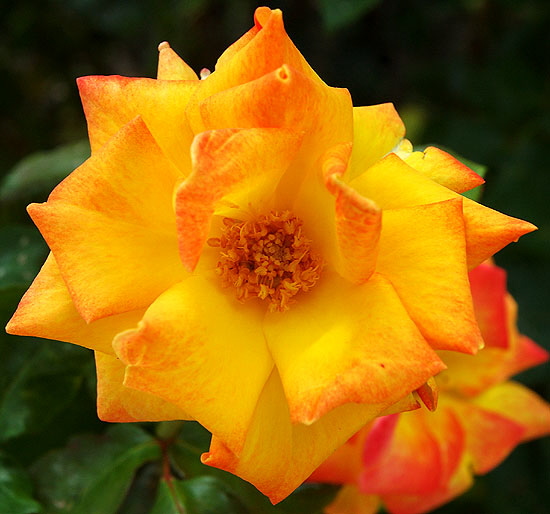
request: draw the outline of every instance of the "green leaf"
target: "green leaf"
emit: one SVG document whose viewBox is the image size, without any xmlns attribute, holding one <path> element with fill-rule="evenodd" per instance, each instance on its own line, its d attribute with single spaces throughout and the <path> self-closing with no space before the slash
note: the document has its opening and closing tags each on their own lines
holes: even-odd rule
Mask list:
<svg viewBox="0 0 550 514">
<path fill-rule="evenodd" d="M 138 426 L 128 424 L 112 426 L 104 435 L 83 435 L 73 438 L 66 447 L 43 457 L 32 466 L 32 473 L 37 483 L 37 494 L 47 507 L 48 513 L 55 514 L 67 513 L 76 514 L 113 514 L 117 512 L 127 493 L 138 468 L 147 462 L 161 459 L 161 450 L 155 439 Z"/>
<path fill-rule="evenodd" d="M 90 156 L 90 149 L 87 141 L 80 141 L 61 146 L 49 151 L 31 154 L 22 160 L 11 169 L 0 185 L 0 202 L 22 198 L 32 198 L 49 192 L 74 169 L 84 162 Z"/>
<path fill-rule="evenodd" d="M 32 496 L 32 484 L 28 476 L 20 469 L 16 467 L 3 456 L 0 456 L 0 512 L 8 514 L 35 514 L 43 511 L 41 506 Z"/>
<path fill-rule="evenodd" d="M 376 7 L 380 2 L 380 0 L 319 0 L 319 9 L 325 25 L 328 30 L 337 30 L 350 25 L 360 17 Z"/>
<path fill-rule="evenodd" d="M 0 442 L 28 433 L 38 432 L 72 401 L 82 385 L 91 356 L 90 351 L 65 343 L 54 343 L 31 339 L 6 336 L 0 339 L 0 349 L 2 356 L 0 364 Z"/>
<path fill-rule="evenodd" d="M 4 288 L 18 287 L 26 288 L 37 274 L 47 255 L 47 247 L 40 234 L 36 228 L 20 225 L 5 226 L 0 228 L 0 247 L 3 251 L 0 255 L 0 294 Z"/>
<path fill-rule="evenodd" d="M 163 479 L 159 485 L 157 500 L 150 514 L 245 514 L 250 513 L 234 495 L 229 486 L 222 481 L 212 476 L 201 476 L 186 480 L 172 480 L 168 482 Z"/>
</svg>

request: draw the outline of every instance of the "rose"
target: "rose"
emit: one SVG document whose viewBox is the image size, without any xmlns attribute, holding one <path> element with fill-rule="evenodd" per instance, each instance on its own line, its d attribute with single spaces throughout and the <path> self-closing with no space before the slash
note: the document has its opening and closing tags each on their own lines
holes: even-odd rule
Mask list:
<svg viewBox="0 0 550 514">
<path fill-rule="evenodd" d="M 109 421 L 196 419 L 213 433 L 211 448 L 202 460 L 249 480 L 276 502 L 286 496 L 326 457 L 360 427 L 380 414 L 408 409 L 414 404 L 412 393 L 445 367 L 434 349 L 474 353 L 480 345 L 466 271 L 534 227 L 463 198 L 459 193 L 482 183 L 480 177 L 441 150 L 409 151 L 402 123 L 391 104 L 354 108 L 347 90 L 328 87 L 316 75 L 285 34 L 280 10 L 257 9 L 254 27 L 221 55 L 214 72 L 201 81 L 165 42 L 160 45 L 158 80 L 115 77 L 84 77 L 78 82 L 88 125 L 92 156 L 53 191 L 46 203 L 29 205 L 29 212 L 52 251 L 7 328 L 10 332 L 70 341 L 96 350 L 99 417 Z"/>
<path fill-rule="evenodd" d="M 428 511 L 458 496 L 472 485 L 474 474 L 485 474 L 496 466 L 521 442 L 550 434 L 550 406 L 529 389 L 507 379 L 512 375 L 548 360 L 548 354 L 527 337 L 519 334 L 516 327 L 516 303 L 506 291 L 504 270 L 488 263 L 475 268 L 470 274 L 475 310 L 487 346 L 476 355 L 471 356 L 439 352 L 448 368 L 436 378 L 440 389 L 439 406 L 435 412 L 420 410 L 380 418 L 354 436 L 316 471 L 310 479 L 345 484 L 335 500 L 326 510 L 327 514 L 376 513 L 381 503 L 393 514 L 416 514 Z"/>
</svg>

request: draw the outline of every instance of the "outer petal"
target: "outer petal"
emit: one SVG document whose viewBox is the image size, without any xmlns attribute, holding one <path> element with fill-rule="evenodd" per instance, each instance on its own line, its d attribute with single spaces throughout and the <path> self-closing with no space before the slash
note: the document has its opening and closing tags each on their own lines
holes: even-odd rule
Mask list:
<svg viewBox="0 0 550 514">
<path fill-rule="evenodd" d="M 310 424 L 339 405 L 351 402 L 390 405 L 406 395 L 445 367 L 421 336 L 390 284 L 381 276 L 375 275 L 363 286 L 352 285 L 334 274 L 326 273 L 321 282 L 288 312 L 267 314 L 264 324 L 264 331 L 272 354 L 279 371 L 289 406 L 291 421 Z"/>
<path fill-rule="evenodd" d="M 210 231 L 211 218 L 214 213 L 245 217 L 251 212 L 264 212 L 274 205 L 273 193 L 278 181 L 290 164 L 301 143 L 301 135 L 285 129 L 257 129 L 228 129 L 205 132 L 195 138 L 191 150 L 193 165 L 193 172 L 179 187 L 176 194 L 176 211 L 180 254 L 183 262 L 188 269 L 194 269 Z"/>
<path fill-rule="evenodd" d="M 449 482 L 439 489 L 431 493 L 419 495 L 387 495 L 383 498 L 383 502 L 388 511 L 394 514 L 419 514 L 426 513 L 460 495 L 470 488 L 473 483 L 472 475 L 468 461 L 464 459 L 456 473 Z"/>
<path fill-rule="evenodd" d="M 452 407 L 459 417 L 466 433 L 466 450 L 471 459 L 474 472 L 478 474 L 486 473 L 498 465 L 522 439 L 525 431 L 521 424 L 508 417 L 488 410 L 469 401 L 454 400 L 446 397 L 446 404 L 453 404 Z"/>
<path fill-rule="evenodd" d="M 506 287 L 506 273 L 503 269 L 493 265 L 483 263 L 470 271 L 469 276 L 476 317 L 481 330 L 486 347 L 494 347 L 507 348 L 510 343 L 509 338 L 507 306 L 506 301 L 507 292 Z"/>
<path fill-rule="evenodd" d="M 369 494 L 428 494 L 442 487 L 450 478 L 457 469 L 464 449 L 464 434 L 457 419 L 451 410 L 443 408 L 434 413 L 421 410 L 399 415 L 397 424 L 390 440 L 382 450 L 373 452 L 366 451 L 370 447 L 377 449 L 370 441 L 371 436 L 378 440 L 377 423 L 381 422 L 380 429 L 387 430 L 383 419 L 377 420 L 365 442 L 363 457 L 364 468 L 359 481 L 361 492 Z"/>
<path fill-rule="evenodd" d="M 88 322 L 104 317 L 145 307 L 163 291 L 183 277 L 185 273 L 177 254 L 175 219 L 172 209 L 172 192 L 177 172 L 157 146 L 142 121 L 138 118 L 118 133 L 102 151 L 92 157 L 76 170 L 53 191 L 47 203 L 29 205 L 29 212 L 52 250 L 76 307 L 83 318 Z"/>
<path fill-rule="evenodd" d="M 412 318 L 433 348 L 440 349 L 449 349 L 473 354 L 483 344 L 475 318 L 467 275 L 461 200 L 457 198 L 449 201 L 401 209 L 392 209 L 384 212 L 383 227 L 380 242 L 377 270 L 391 281 Z"/>
<path fill-rule="evenodd" d="M 287 404 L 278 374 L 274 372 L 267 383 L 258 403 L 243 451 L 239 458 L 227 448 L 219 438 L 213 437 L 209 452 L 202 455 L 202 461 L 206 464 L 226 470 L 243 478 L 252 483 L 275 503 L 283 499 L 307 478 L 315 468 L 362 426 L 373 418 L 371 405 L 346 404 L 332 411 L 310 426 L 291 423 Z"/>
<path fill-rule="evenodd" d="M 211 282 L 202 276 L 194 276 L 175 286 L 159 297 L 147 311 L 138 328 L 119 335 L 113 344 L 118 355 L 128 367 L 124 383 L 128 387 L 154 394 L 176 405 L 198 421 L 236 453 L 240 453 L 259 395 L 274 365 L 265 344 L 261 326 L 263 306 L 249 302 L 244 306 L 220 289 L 214 276 Z"/>
<path fill-rule="evenodd" d="M 350 183 L 359 193 L 373 200 L 383 209 L 393 209 L 438 202 L 459 197 L 456 193 L 426 177 L 406 164 L 394 154 L 390 154 Z M 466 228 L 466 236 L 468 260 L 468 267 L 472 268 L 481 263 L 509 243 L 516 240 L 522 235 L 532 231 L 536 228 L 530 223 L 510 217 L 483 206 L 464 197 L 463 209 Z"/>
<path fill-rule="evenodd" d="M 509 418 L 523 427 L 524 431 L 522 441 L 544 436 L 550 434 L 550 405 L 535 393 L 526 387 L 516 382 L 508 381 L 491 388 L 475 399 L 475 403 L 482 408 Z"/>
<path fill-rule="evenodd" d="M 391 102 L 377 105 L 357 107 L 353 107 L 353 123 L 354 127 L 353 148 L 348 174 L 348 180 L 351 180 L 362 173 L 395 148 L 405 135 L 405 126 Z"/>
<path fill-rule="evenodd" d="M 430 146 L 423 151 L 413 152 L 404 159 L 407 164 L 436 182 L 458 193 L 462 193 L 481 185 L 485 182 L 483 178 L 468 167 L 446 152 L 435 147 Z"/>
<path fill-rule="evenodd" d="M 40 272 L 22 299 L 14 315 L 6 327 L 7 333 L 39 337 L 69 342 L 106 353 L 114 353 L 112 347 L 112 339 L 116 334 L 133 326 L 137 323 L 143 314 L 142 310 L 133 311 L 118 315 L 112 316 L 87 324 L 75 308 L 69 293 L 52 254 L 50 254 Z"/>
<path fill-rule="evenodd" d="M 123 385 L 125 366 L 115 357 L 96 351 L 95 356 L 98 382 L 97 386 L 98 396 L 97 401 L 98 415 L 101 420 L 112 422 L 159 421 L 190 419 L 180 408 L 154 395 L 128 388 Z"/>
<path fill-rule="evenodd" d="M 196 73 L 172 50 L 168 42 L 161 42 L 158 47 L 159 57 L 157 75 L 157 80 L 198 80 Z"/>
<path fill-rule="evenodd" d="M 184 113 L 190 98 L 200 85 L 201 81 L 191 81 L 157 80 L 142 78 L 129 78 L 117 76 L 90 76 L 79 78 L 77 81 L 87 121 L 92 154 L 96 153 L 103 145 L 125 125 L 137 116 L 140 115 L 160 147 L 169 159 L 178 166 L 180 173 L 187 174 L 190 170 L 190 164 L 188 150 L 193 137 Z"/>
</svg>

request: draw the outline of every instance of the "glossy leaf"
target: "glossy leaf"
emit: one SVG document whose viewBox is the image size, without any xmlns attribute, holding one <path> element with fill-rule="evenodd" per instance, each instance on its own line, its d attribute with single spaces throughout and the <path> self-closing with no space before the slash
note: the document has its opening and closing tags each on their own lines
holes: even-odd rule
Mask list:
<svg viewBox="0 0 550 514">
<path fill-rule="evenodd" d="M 90 435 L 83 435 L 73 438 L 65 448 L 46 455 L 33 466 L 32 473 L 37 483 L 37 495 L 45 504 L 52 514 L 70 513 L 75 514 L 113 514 L 117 512 L 129 489 L 137 469 L 146 462 L 160 459 L 161 453 L 160 447 L 152 437 L 139 427 L 134 425 L 115 425 L 102 436 Z"/>
</svg>

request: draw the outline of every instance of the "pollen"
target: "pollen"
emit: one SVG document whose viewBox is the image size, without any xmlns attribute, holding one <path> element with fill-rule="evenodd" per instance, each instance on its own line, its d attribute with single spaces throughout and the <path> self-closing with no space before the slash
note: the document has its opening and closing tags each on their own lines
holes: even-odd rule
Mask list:
<svg viewBox="0 0 550 514">
<path fill-rule="evenodd" d="M 268 302 L 270 312 L 285 311 L 296 301 L 294 297 L 299 293 L 309 291 L 319 279 L 323 265 L 320 255 L 312 250 L 311 243 L 303 234 L 303 222 L 288 211 L 273 212 L 263 215 L 254 221 L 242 221 L 230 218 L 224 218 L 223 223 L 224 227 L 219 238 L 213 238 L 208 241 L 209 246 L 220 247 L 220 258 L 216 270 L 220 277 L 224 287 L 234 289 L 236 297 L 241 302 L 257 297 Z"/>
</svg>

